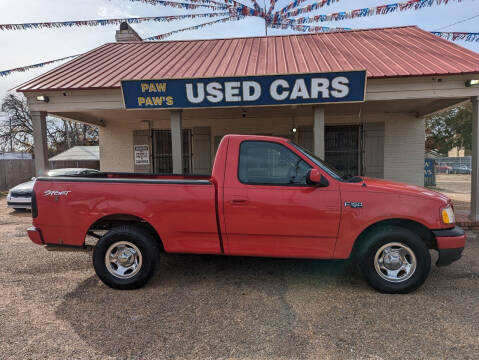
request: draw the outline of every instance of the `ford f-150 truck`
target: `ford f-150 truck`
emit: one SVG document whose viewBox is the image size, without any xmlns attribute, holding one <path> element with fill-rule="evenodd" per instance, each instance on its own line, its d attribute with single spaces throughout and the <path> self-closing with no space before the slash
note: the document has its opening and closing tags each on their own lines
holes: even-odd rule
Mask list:
<svg viewBox="0 0 479 360">
<path fill-rule="evenodd" d="M 275 257 L 330 259 L 355 259 L 370 285 L 381 292 L 406 293 L 418 288 L 428 276 L 431 260 L 429 248 L 439 252 L 437 265 L 447 265 L 460 258 L 466 241 L 464 231 L 456 226 L 451 201 L 445 196 L 425 188 L 376 179 L 344 176 L 306 150 L 286 139 L 262 136 L 226 135 L 220 143 L 211 176 L 102 173 L 79 177 L 40 177 L 35 182 L 32 203 L 33 227 L 27 230 L 31 240 L 50 249 L 85 249 L 88 234 L 98 239 L 93 249 L 93 265 L 98 276 L 105 284 L 118 289 L 139 288 L 148 281 L 158 263 L 160 252 Z"/>
</svg>

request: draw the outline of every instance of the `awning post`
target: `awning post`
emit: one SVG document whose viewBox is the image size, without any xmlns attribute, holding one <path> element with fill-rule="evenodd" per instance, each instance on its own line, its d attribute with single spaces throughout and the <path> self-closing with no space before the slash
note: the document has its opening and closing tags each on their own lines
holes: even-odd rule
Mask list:
<svg viewBox="0 0 479 360">
<path fill-rule="evenodd" d="M 324 108 L 315 105 L 314 110 L 313 136 L 313 144 L 314 154 L 318 157 L 324 160 L 325 156 L 324 123 L 325 123 L 324 116 Z"/>
<path fill-rule="evenodd" d="M 171 129 L 172 152 L 173 172 L 175 174 L 183 174 L 183 147 L 182 124 L 182 111 L 171 111 L 170 115 Z"/>
<path fill-rule="evenodd" d="M 32 119 L 33 129 L 34 150 L 35 162 L 35 172 L 37 177 L 46 175 L 49 169 L 48 162 L 48 153 L 46 123 L 46 119 L 47 113 L 42 111 L 31 111 L 30 115 Z"/>
<path fill-rule="evenodd" d="M 471 200 L 470 219 L 474 221 L 479 221 L 479 179 L 478 175 L 479 169 L 479 102 L 478 97 L 471 97 L 472 111 L 472 159 L 471 190 Z"/>
</svg>

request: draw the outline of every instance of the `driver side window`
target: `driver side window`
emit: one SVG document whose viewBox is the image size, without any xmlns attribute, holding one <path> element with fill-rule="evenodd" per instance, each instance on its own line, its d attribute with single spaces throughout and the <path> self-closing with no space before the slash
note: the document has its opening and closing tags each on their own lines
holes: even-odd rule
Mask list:
<svg viewBox="0 0 479 360">
<path fill-rule="evenodd" d="M 263 141 L 243 141 L 240 146 L 238 177 L 241 182 L 247 184 L 276 185 L 307 185 L 307 175 L 311 167 L 296 154 L 284 146 L 278 143 Z"/>
</svg>

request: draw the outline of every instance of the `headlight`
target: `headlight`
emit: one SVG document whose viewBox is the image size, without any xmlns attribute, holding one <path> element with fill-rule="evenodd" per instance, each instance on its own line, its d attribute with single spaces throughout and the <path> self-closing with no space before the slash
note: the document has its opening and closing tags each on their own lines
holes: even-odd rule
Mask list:
<svg viewBox="0 0 479 360">
<path fill-rule="evenodd" d="M 451 205 L 448 205 L 448 206 L 444 208 L 441 210 L 441 214 L 442 220 L 444 224 L 451 224 L 455 223 L 455 216 Z"/>
</svg>

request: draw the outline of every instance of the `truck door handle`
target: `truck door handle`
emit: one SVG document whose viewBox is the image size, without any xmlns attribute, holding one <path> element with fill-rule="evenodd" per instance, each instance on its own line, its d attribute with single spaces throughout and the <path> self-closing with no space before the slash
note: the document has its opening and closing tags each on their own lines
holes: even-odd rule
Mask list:
<svg viewBox="0 0 479 360">
<path fill-rule="evenodd" d="M 244 205 L 248 204 L 248 200 L 246 199 L 234 199 L 230 200 L 230 202 L 232 205 Z"/>
</svg>

